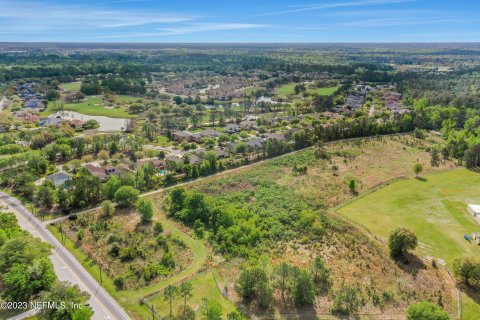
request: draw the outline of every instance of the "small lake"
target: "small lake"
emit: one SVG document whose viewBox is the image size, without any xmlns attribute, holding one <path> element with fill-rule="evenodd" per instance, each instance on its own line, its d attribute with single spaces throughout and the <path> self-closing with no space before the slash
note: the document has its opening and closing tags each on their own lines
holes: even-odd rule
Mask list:
<svg viewBox="0 0 480 320">
<path fill-rule="evenodd" d="M 85 122 L 89 120 L 96 120 L 99 124 L 98 131 L 124 131 L 127 126 L 128 119 L 118 118 L 112 118 L 104 116 L 96 116 L 80 114 L 80 113 L 72 111 L 60 111 L 49 115 L 49 118 L 60 118 L 66 120 L 72 120 L 77 119 Z"/>
</svg>

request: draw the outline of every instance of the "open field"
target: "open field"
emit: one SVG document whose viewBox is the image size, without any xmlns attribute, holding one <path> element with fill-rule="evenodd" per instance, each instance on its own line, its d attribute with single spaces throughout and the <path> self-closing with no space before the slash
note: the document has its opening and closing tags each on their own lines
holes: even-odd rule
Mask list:
<svg viewBox="0 0 480 320">
<path fill-rule="evenodd" d="M 407 227 L 416 233 L 421 244 L 416 251 L 419 256 L 428 256 L 443 259 L 451 268 L 452 262 L 455 258 L 466 256 L 478 256 L 480 252 L 480 247 L 465 240 L 463 235 L 480 231 L 480 226 L 466 210 L 467 204 L 472 203 L 480 204 L 480 174 L 462 169 L 427 175 L 422 179 L 412 179 L 396 182 L 357 200 L 340 209 L 340 213 L 361 224 L 375 234 L 380 236 L 386 241 L 391 230 L 399 226 Z M 464 294 L 464 311 L 465 319 L 475 319 L 471 316 L 480 314 L 480 305 L 474 303 L 472 299 Z"/>
<path fill-rule="evenodd" d="M 333 87 L 328 87 L 312 89 L 308 89 L 307 91 L 312 94 L 315 94 L 328 96 L 333 94 L 340 88 L 337 86 Z"/>
<path fill-rule="evenodd" d="M 294 88 L 296 84 L 294 83 L 289 83 L 291 84 L 287 84 L 283 85 L 276 89 L 276 93 L 279 95 L 285 96 L 292 95 L 294 92 Z"/>
<path fill-rule="evenodd" d="M 97 116 L 105 116 L 115 118 L 132 118 L 133 116 L 126 111 L 124 107 L 112 107 L 106 108 L 103 99 L 99 96 L 87 96 L 85 100 L 78 103 L 64 104 L 64 110 L 75 111 L 82 114 Z M 55 112 L 54 108 L 55 104 L 50 102 L 47 108 L 42 115 L 47 115 Z"/>
<path fill-rule="evenodd" d="M 317 88 L 313 89 L 307 89 L 307 92 L 312 94 L 325 95 L 331 95 L 335 93 L 338 89 L 340 87 L 336 86 L 334 87 Z M 294 95 L 294 90 L 296 83 L 291 83 L 280 86 L 278 89 L 277 87 L 276 91 L 277 95 L 284 96 Z"/>
<path fill-rule="evenodd" d="M 80 91 L 81 83 L 80 81 L 78 81 L 76 82 L 63 83 L 58 86 L 63 89 L 63 92 L 69 92 L 76 91 Z"/>
<path fill-rule="evenodd" d="M 222 304 L 224 318 L 229 313 L 236 310 L 235 305 L 221 294 L 217 287 L 213 274 L 215 271 L 207 270 L 200 273 L 192 279 L 190 281 L 193 287 L 192 297 L 187 299 L 187 305 L 188 305 L 195 310 L 200 310 L 202 303 L 202 299 L 206 297 L 206 293 L 208 293 L 208 299 L 212 299 L 216 300 Z M 158 310 L 161 315 L 168 316 L 169 305 L 162 295 L 157 295 L 148 301 L 149 303 L 154 305 L 156 310 Z M 180 306 L 184 304 L 182 297 L 176 297 L 173 303 L 174 314 Z M 218 279 L 218 272 L 216 276 Z"/>
</svg>

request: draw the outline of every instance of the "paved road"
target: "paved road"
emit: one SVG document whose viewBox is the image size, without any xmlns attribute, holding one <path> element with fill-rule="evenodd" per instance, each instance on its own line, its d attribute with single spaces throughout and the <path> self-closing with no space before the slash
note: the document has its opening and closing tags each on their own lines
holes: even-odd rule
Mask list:
<svg viewBox="0 0 480 320">
<path fill-rule="evenodd" d="M 130 318 L 124 310 L 120 306 L 96 281 L 81 265 L 68 250 L 64 248 L 61 244 L 37 218 L 16 199 L 0 191 L 0 201 L 9 207 L 11 211 L 15 213 L 22 229 L 26 230 L 34 236 L 39 238 L 52 245 L 54 248 L 50 257 L 59 280 L 66 281 L 76 284 L 83 290 L 87 292 L 91 295 L 89 302 L 94 311 L 94 315 L 91 319 L 100 320 L 106 319 L 117 320 L 126 320 Z"/>
</svg>

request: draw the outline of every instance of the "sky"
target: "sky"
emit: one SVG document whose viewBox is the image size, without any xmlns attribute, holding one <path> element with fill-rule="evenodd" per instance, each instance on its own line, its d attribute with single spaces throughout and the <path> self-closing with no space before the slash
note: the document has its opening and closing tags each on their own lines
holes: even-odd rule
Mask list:
<svg viewBox="0 0 480 320">
<path fill-rule="evenodd" d="M 315 0 L 234 0 L 213 1 L 207 0 L 166 0 L 84 0 L 80 1 L 62 0 L 29 1 L 19 0 L 0 0 L 0 42 L 153 42 L 176 43 L 322 43 L 345 42 L 480 42 L 480 0 Z"/>
</svg>

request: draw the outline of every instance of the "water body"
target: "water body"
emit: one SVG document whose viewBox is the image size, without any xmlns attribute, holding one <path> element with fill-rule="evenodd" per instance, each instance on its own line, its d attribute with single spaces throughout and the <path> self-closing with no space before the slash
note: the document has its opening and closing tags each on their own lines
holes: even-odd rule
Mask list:
<svg viewBox="0 0 480 320">
<path fill-rule="evenodd" d="M 72 120 L 77 119 L 85 122 L 89 120 L 96 120 L 99 124 L 98 131 L 124 131 L 127 127 L 128 119 L 118 118 L 112 118 L 104 116 L 96 116 L 80 114 L 80 113 L 72 111 L 60 111 L 49 115 L 49 118 L 60 118 L 66 120 Z"/>
</svg>

